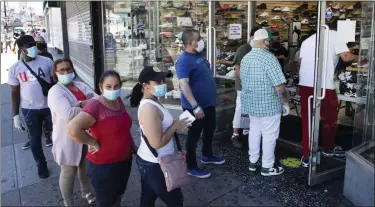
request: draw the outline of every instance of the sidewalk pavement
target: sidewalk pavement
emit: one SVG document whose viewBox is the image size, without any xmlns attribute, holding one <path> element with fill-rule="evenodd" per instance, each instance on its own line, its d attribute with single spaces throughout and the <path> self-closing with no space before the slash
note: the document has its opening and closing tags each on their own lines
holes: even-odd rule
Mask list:
<svg viewBox="0 0 375 207">
<path fill-rule="evenodd" d="M 2 84 L 2 94 L 1 117 L 2 118 L 1 133 L 2 154 L 1 206 L 62 206 L 63 202 L 60 192 L 58 183 L 60 168 L 53 160 L 51 148 L 44 147 L 44 151 L 50 172 L 50 178 L 42 180 L 38 178 L 36 165 L 33 159 L 30 149 L 26 150 L 21 149 L 23 145 L 27 140 L 26 134 L 18 131 L 13 128 L 12 113 L 10 101 L 10 92 L 8 84 Z M 260 194 L 253 188 L 240 180 L 229 170 L 223 166 L 208 166 L 212 173 L 212 177 L 204 180 L 192 179 L 190 183 L 182 189 L 185 199 L 184 206 L 212 206 L 243 205 L 250 206 L 254 205 L 258 206 L 263 205 L 267 206 L 279 204 L 269 197 Z M 132 171 L 125 194 L 122 201 L 122 206 L 139 206 L 140 194 L 141 190 L 140 185 L 140 179 L 137 168 L 136 163 L 133 161 Z M 78 180 L 74 189 L 75 205 L 86 205 L 85 201 L 80 198 Z M 132 134 L 138 145 L 140 141 L 139 136 L 139 127 L 137 123 L 133 121 Z M 158 199 L 157 206 L 166 206 Z M 134 110 L 128 112 L 134 117 L 136 111 Z"/>
</svg>

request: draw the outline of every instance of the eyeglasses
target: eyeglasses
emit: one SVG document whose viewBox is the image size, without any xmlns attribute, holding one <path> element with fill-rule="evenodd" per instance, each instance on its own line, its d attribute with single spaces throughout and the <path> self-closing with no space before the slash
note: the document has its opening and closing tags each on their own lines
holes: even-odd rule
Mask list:
<svg viewBox="0 0 375 207">
<path fill-rule="evenodd" d="M 65 68 L 61 69 L 57 69 L 56 72 L 60 74 L 69 73 L 73 71 L 73 69 L 71 68 Z"/>
</svg>

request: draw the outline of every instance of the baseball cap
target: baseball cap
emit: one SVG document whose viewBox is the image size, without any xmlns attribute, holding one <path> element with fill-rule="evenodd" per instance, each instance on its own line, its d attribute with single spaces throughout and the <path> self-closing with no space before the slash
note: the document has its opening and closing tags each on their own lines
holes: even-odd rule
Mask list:
<svg viewBox="0 0 375 207">
<path fill-rule="evenodd" d="M 166 74 L 165 72 L 161 72 L 163 71 L 159 68 L 155 66 L 146 66 L 141 72 L 138 79 L 139 83 L 145 83 L 149 81 L 160 81 L 165 80 Z"/>
<path fill-rule="evenodd" d="M 254 33 L 254 37 L 253 40 L 261 40 L 270 38 L 269 35 L 268 31 L 264 29 L 260 29 L 258 30 Z"/>
<path fill-rule="evenodd" d="M 17 45 L 19 48 L 23 46 L 24 45 L 34 44 L 35 42 L 34 38 L 32 36 L 28 35 L 23 35 L 25 36 L 21 36 L 17 41 Z"/>
</svg>

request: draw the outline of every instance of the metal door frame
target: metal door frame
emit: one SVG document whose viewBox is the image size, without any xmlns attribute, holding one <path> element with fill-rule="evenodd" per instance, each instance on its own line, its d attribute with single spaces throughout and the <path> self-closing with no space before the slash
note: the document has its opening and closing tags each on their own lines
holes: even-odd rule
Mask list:
<svg viewBox="0 0 375 207">
<path fill-rule="evenodd" d="M 314 86 L 314 95 L 308 98 L 309 141 L 309 147 L 310 151 L 309 158 L 310 162 L 309 169 L 308 185 L 312 186 L 332 179 L 340 176 L 344 174 L 345 165 L 341 166 L 318 173 L 317 171 L 317 167 L 320 163 L 319 140 L 319 132 L 321 101 L 325 98 L 326 92 L 326 82 L 328 51 L 328 46 L 329 40 L 328 36 L 329 28 L 325 23 L 326 1 L 318 1 L 318 17 L 316 39 L 315 58 Z M 313 107 L 311 111 L 311 100 L 313 100 Z"/>
</svg>

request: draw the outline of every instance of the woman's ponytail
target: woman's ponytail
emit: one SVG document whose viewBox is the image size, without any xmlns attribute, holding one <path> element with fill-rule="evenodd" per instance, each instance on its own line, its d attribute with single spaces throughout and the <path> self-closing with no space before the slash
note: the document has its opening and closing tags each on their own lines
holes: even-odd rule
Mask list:
<svg viewBox="0 0 375 207">
<path fill-rule="evenodd" d="M 130 103 L 131 107 L 138 107 L 140 103 L 140 102 L 143 97 L 142 87 L 143 87 L 141 83 L 137 83 L 134 87 L 132 91 L 132 93 L 130 99 Z"/>
</svg>

